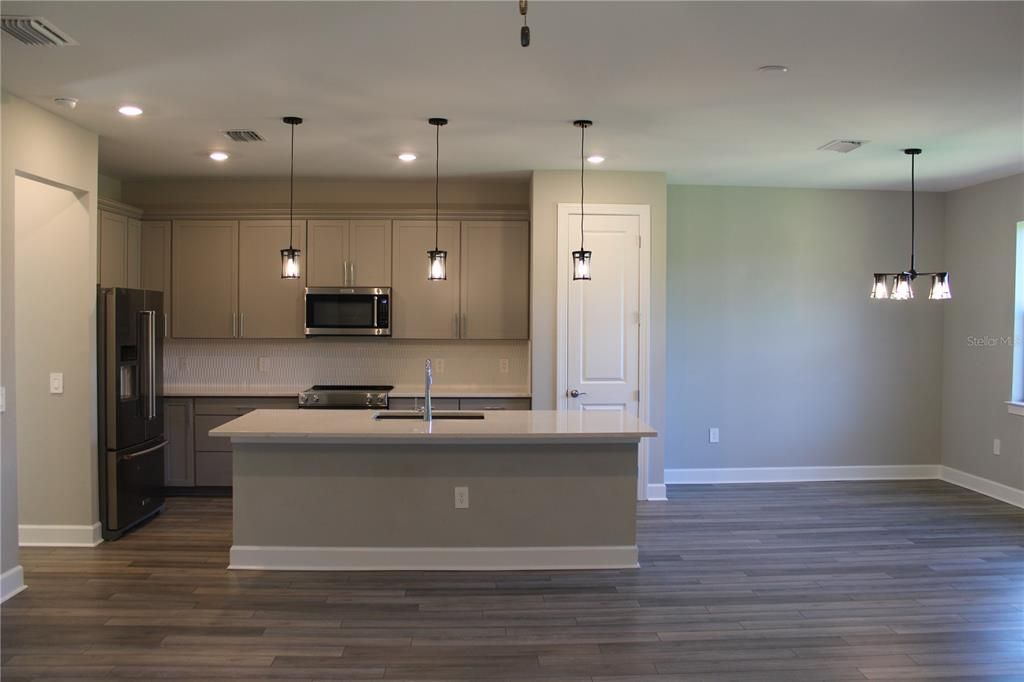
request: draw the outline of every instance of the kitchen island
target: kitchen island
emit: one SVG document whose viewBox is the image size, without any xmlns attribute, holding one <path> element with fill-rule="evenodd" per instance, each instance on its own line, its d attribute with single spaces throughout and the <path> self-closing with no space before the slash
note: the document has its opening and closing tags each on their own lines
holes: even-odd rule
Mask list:
<svg viewBox="0 0 1024 682">
<path fill-rule="evenodd" d="M 640 440 L 657 433 L 631 416 L 609 411 L 497 411 L 483 413 L 483 419 L 379 420 L 369 410 L 257 410 L 210 431 L 212 437 L 230 437 L 233 445 L 233 541 L 230 568 L 273 570 L 482 570 L 624 568 L 637 566 L 636 525 L 637 456 Z"/>
</svg>

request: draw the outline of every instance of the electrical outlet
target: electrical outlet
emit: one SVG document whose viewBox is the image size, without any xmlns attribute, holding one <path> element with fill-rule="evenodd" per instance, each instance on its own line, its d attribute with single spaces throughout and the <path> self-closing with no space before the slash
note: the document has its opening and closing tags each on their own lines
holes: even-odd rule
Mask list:
<svg viewBox="0 0 1024 682">
<path fill-rule="evenodd" d="M 711 427 L 709 430 L 709 443 L 716 444 L 720 442 L 719 427 Z"/>
<path fill-rule="evenodd" d="M 258 357 L 258 371 L 263 373 L 269 372 L 270 368 L 270 358 L 266 357 Z"/>
<path fill-rule="evenodd" d="M 997 456 L 1001 454 L 1001 440 L 997 438 L 993 440 L 993 448 L 992 453 Z"/>
<path fill-rule="evenodd" d="M 433 370 L 438 374 L 443 374 L 445 371 L 445 358 L 440 358 L 433 360 L 432 365 Z"/>
<path fill-rule="evenodd" d="M 454 488 L 454 501 L 456 509 L 469 509 L 469 488 L 465 486 L 460 486 Z"/>
<path fill-rule="evenodd" d="M 179 371 L 183 372 L 187 372 L 189 369 L 189 358 L 185 356 L 181 356 L 178 360 L 178 367 Z"/>
<path fill-rule="evenodd" d="M 0 413 L 4 413 L 6 410 L 6 392 L 5 387 L 0 386 Z"/>
<path fill-rule="evenodd" d="M 63 394 L 64 390 L 64 382 L 63 373 L 57 372 L 49 374 L 49 390 L 51 394 Z"/>
<path fill-rule="evenodd" d="M 506 357 L 499 360 L 499 372 L 502 374 L 509 374 L 509 361 Z"/>
</svg>

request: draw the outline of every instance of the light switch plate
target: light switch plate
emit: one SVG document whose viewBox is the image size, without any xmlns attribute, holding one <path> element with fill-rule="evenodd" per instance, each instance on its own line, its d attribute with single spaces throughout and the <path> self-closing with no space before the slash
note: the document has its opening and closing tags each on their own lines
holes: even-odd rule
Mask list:
<svg viewBox="0 0 1024 682">
<path fill-rule="evenodd" d="M 0 413 L 4 413 L 6 410 L 6 390 L 4 386 L 0 386 Z"/>
<path fill-rule="evenodd" d="M 258 357 L 258 371 L 262 373 L 269 372 L 270 358 L 266 357 Z"/>
<path fill-rule="evenodd" d="M 1001 440 L 997 438 L 993 440 L 993 455 L 1001 455 Z"/>
<path fill-rule="evenodd" d="M 445 358 L 439 358 L 432 361 L 432 367 L 434 371 L 438 374 L 444 374 L 445 370 Z"/>
<path fill-rule="evenodd" d="M 720 442 L 719 427 L 711 427 L 709 430 L 709 443 L 716 444 Z"/>
<path fill-rule="evenodd" d="M 501 358 L 499 361 L 499 372 L 502 374 L 509 374 L 509 360 L 506 358 Z"/>
<path fill-rule="evenodd" d="M 58 372 L 54 372 L 49 374 L 49 385 L 51 394 L 63 394 L 64 390 L 64 384 L 63 373 Z"/>
</svg>

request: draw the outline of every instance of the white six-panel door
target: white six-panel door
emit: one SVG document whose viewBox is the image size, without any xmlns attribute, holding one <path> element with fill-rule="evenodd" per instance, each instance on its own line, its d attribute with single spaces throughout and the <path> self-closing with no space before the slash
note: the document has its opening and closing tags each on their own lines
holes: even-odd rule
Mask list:
<svg viewBox="0 0 1024 682">
<path fill-rule="evenodd" d="M 579 248 L 580 220 L 579 204 L 560 204 L 559 209 L 559 378 L 558 385 L 560 410 L 610 410 L 646 419 L 646 331 L 643 324 L 649 289 L 644 283 L 650 272 L 645 265 L 644 235 L 649 233 L 649 206 L 601 205 L 587 206 L 585 221 L 585 246 L 593 252 L 591 264 L 592 280 L 572 281 L 571 251 Z M 638 493 L 643 498 L 646 490 L 646 448 L 642 448 L 639 469 Z"/>
</svg>

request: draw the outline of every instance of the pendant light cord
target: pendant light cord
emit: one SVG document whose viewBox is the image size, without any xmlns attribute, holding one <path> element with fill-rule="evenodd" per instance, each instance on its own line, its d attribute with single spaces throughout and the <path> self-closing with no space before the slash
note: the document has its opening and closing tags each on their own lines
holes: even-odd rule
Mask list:
<svg viewBox="0 0 1024 682">
<path fill-rule="evenodd" d="M 436 132 L 435 155 L 435 251 L 438 251 L 439 239 L 439 141 L 440 125 L 435 123 Z"/>
<path fill-rule="evenodd" d="M 911 224 L 912 232 L 911 255 L 911 265 L 910 270 L 913 274 L 915 270 L 916 255 L 915 250 L 916 235 L 915 214 L 915 155 L 911 153 Z"/>
<path fill-rule="evenodd" d="M 294 146 L 295 126 L 294 122 L 291 126 L 291 148 L 290 171 L 290 200 L 289 223 L 289 249 L 293 251 L 293 227 L 294 221 L 293 217 L 294 205 Z"/>
<path fill-rule="evenodd" d="M 586 124 L 581 126 L 581 172 L 580 176 L 581 184 L 581 198 L 580 202 L 581 216 L 581 242 L 580 251 L 584 251 L 584 219 L 585 215 L 584 202 L 584 183 L 585 161 L 585 138 Z"/>
</svg>

